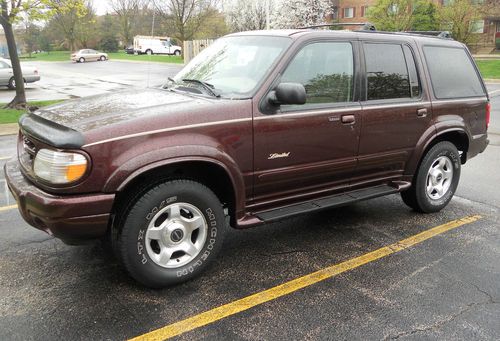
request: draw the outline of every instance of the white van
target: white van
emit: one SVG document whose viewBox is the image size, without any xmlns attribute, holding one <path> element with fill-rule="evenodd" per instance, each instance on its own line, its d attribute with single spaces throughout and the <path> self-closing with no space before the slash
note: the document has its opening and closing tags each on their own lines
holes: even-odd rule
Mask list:
<svg viewBox="0 0 500 341">
<path fill-rule="evenodd" d="M 163 37 L 141 36 L 134 36 L 134 52 L 140 54 L 164 54 L 180 56 L 182 52 L 182 47 L 175 45 L 173 45 L 169 37 Z"/>
</svg>

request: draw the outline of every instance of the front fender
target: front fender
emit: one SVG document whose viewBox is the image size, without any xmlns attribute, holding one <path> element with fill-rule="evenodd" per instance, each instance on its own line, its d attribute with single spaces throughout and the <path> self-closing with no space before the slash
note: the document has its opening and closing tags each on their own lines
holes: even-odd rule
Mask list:
<svg viewBox="0 0 500 341">
<path fill-rule="evenodd" d="M 240 209 L 244 203 L 245 188 L 243 176 L 237 164 L 231 156 L 219 148 L 208 145 L 184 145 L 182 146 L 171 146 L 153 150 L 128 159 L 113 172 L 104 185 L 104 192 L 115 192 L 123 190 L 133 179 L 142 174 L 156 168 L 191 161 L 200 161 L 214 164 L 224 169 L 231 181 L 235 192 L 236 208 Z"/>
</svg>

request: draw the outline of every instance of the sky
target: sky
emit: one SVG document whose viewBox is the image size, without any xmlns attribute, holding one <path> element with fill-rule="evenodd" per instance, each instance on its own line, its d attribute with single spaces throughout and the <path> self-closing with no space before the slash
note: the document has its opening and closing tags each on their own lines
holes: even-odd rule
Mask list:
<svg viewBox="0 0 500 341">
<path fill-rule="evenodd" d="M 95 0 L 93 4 L 96 11 L 97 15 L 102 15 L 106 14 L 107 11 L 109 11 L 109 7 L 108 0 Z"/>
</svg>

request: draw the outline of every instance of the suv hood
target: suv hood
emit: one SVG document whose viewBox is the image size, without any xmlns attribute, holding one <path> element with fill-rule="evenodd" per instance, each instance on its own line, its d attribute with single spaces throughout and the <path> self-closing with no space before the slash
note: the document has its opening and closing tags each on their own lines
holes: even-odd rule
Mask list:
<svg viewBox="0 0 500 341">
<path fill-rule="evenodd" d="M 132 91 L 128 90 L 119 92 L 112 94 L 106 94 L 68 101 L 38 110 L 34 114 L 47 120 L 83 133 L 92 130 L 107 126 L 126 122 L 139 118 L 166 112 L 174 110 L 178 111 L 181 106 L 186 110 L 186 105 L 191 104 L 197 106 L 202 103 L 206 103 L 209 99 L 200 98 L 160 89 L 140 89 Z"/>
</svg>

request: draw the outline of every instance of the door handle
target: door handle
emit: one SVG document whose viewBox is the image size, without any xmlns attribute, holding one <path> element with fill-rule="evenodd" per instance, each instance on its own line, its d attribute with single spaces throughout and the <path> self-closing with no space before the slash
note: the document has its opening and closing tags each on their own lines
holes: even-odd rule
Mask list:
<svg viewBox="0 0 500 341">
<path fill-rule="evenodd" d="M 342 116 L 341 117 L 341 122 L 344 124 L 354 124 L 355 122 L 355 115 L 344 115 Z"/>
<path fill-rule="evenodd" d="M 427 109 L 425 108 L 420 108 L 422 109 L 418 109 L 417 112 L 417 116 L 420 117 L 426 117 L 428 113 Z"/>
</svg>

